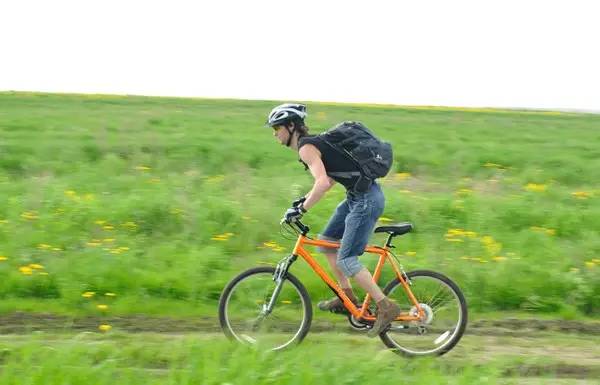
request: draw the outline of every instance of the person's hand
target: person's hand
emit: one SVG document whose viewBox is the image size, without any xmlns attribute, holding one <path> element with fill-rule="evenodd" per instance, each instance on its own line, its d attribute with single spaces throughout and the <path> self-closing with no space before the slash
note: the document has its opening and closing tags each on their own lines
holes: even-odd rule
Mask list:
<svg viewBox="0 0 600 385">
<path fill-rule="evenodd" d="M 294 207 L 291 208 L 286 211 L 284 215 L 284 220 L 289 223 L 294 222 L 302 218 L 303 215 L 306 211 L 302 209 L 301 202 L 298 206 Z"/>
<path fill-rule="evenodd" d="M 300 204 L 305 202 L 306 201 L 306 197 L 304 196 L 300 198 L 299 198 L 292 202 L 292 207 L 298 207 Z"/>
</svg>

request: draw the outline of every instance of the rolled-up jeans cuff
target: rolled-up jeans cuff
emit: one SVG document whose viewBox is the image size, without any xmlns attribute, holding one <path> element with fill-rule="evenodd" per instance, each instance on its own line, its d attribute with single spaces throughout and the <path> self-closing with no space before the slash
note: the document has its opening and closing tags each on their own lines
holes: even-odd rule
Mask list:
<svg viewBox="0 0 600 385">
<path fill-rule="evenodd" d="M 359 261 L 357 256 L 347 257 L 342 259 L 338 259 L 337 264 L 338 267 L 343 273 L 346 277 L 352 277 L 362 270 L 363 266 Z"/>
<path fill-rule="evenodd" d="M 319 246 L 315 249 L 319 252 L 327 254 L 337 254 L 339 247 L 337 248 L 321 247 Z M 340 243 L 340 239 L 337 239 L 323 235 L 319 234 L 318 239 L 326 241 L 336 242 Z"/>
</svg>

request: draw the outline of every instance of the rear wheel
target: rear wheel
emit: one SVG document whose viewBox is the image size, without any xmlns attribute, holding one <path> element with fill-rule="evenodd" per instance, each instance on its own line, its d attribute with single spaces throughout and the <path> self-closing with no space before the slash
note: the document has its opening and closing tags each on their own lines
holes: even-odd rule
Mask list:
<svg viewBox="0 0 600 385">
<path fill-rule="evenodd" d="M 263 349 L 280 350 L 298 343 L 303 339 L 309 330 L 312 318 L 312 305 L 307 291 L 296 277 L 288 272 L 281 284 L 280 290 L 277 294 L 277 284 L 273 279 L 275 268 L 271 267 L 258 267 L 245 271 L 229 282 L 223 291 L 219 303 L 219 320 L 224 333 L 231 339 L 245 344 L 258 346 Z M 268 309 L 270 303 L 274 305 Z"/>
<path fill-rule="evenodd" d="M 467 307 L 465 298 L 457 285 L 447 277 L 439 273 L 425 270 L 418 270 L 406 274 L 411 283 L 409 287 L 425 313 L 424 319 L 417 321 L 402 322 L 396 321 L 392 323 L 387 331 L 379 335 L 385 345 L 393 349 L 398 353 L 411 356 L 422 355 L 440 355 L 446 353 L 456 345 L 464 333 L 467 322 Z M 411 314 L 418 315 L 416 307 L 409 299 L 400 281 L 396 278 L 387 285 L 383 291 L 387 296 L 395 301 L 404 311 L 408 310 Z"/>
</svg>

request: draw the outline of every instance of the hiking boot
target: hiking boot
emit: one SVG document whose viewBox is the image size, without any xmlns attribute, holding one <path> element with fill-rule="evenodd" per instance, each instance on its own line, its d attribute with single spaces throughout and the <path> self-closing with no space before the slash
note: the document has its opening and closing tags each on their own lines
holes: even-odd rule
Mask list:
<svg viewBox="0 0 600 385">
<path fill-rule="evenodd" d="M 348 310 L 345 307 L 341 299 L 336 296 L 330 300 L 320 301 L 317 305 L 318 308 L 323 311 L 329 311 L 334 313 L 343 314 L 349 314 Z M 358 308 L 359 302 L 352 290 L 353 289 L 343 289 L 344 292 L 349 298 Z"/>
<path fill-rule="evenodd" d="M 378 335 L 387 328 L 392 321 L 401 313 L 401 309 L 396 303 L 389 299 L 390 298 L 385 297 L 381 301 L 377 302 L 377 307 L 376 320 L 373 326 L 367 333 L 368 337 L 374 337 Z"/>
</svg>

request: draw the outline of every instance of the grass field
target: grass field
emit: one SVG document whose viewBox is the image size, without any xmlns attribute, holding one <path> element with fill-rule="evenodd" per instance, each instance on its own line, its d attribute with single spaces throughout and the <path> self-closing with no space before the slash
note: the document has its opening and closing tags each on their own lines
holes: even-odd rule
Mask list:
<svg viewBox="0 0 600 385">
<path fill-rule="evenodd" d="M 266 113 L 276 102 L 16 93 L 0 93 L 0 216 L 0 294 L 4 311 L 15 309 L 76 313 L 129 312 L 201 314 L 213 309 L 223 285 L 236 273 L 258 263 L 275 263 L 289 251 L 293 242 L 280 237 L 278 221 L 292 199 L 310 190 L 312 180 L 291 151 L 275 143 L 270 131 L 262 126 Z M 600 116 L 568 113 L 345 105 L 310 103 L 308 124 L 313 132 L 319 132 L 344 119 L 360 120 L 394 145 L 395 169 L 382 183 L 387 201 L 381 224 L 410 220 L 416 231 L 395 241 L 405 269 L 427 268 L 442 271 L 460 284 L 473 311 L 518 311 L 558 313 L 565 317 L 598 316 L 600 305 Z M 344 197 L 343 189 L 337 185 L 305 218 L 315 233 L 322 228 L 335 205 Z M 298 263 L 292 268 L 316 298 L 329 296 L 328 289 L 313 276 L 305 265 Z M 376 235 L 371 242 L 381 245 L 384 236 Z M 372 260 L 364 255 L 363 261 L 372 267 Z"/>
<path fill-rule="evenodd" d="M 384 349 L 382 343 L 349 333 L 340 316 L 316 313 L 312 331 L 301 346 L 277 356 L 227 344 L 216 324 L 216 302 L 226 282 L 244 269 L 260 264 L 273 264 L 289 253 L 294 241 L 280 236 L 279 219 L 292 200 L 308 191 L 313 182 L 292 151 L 278 145 L 263 124 L 265 115 L 278 102 L 83 95 L 61 95 L 5 92 L 0 96 L 0 211 L 0 384 L 17 384 L 110 383 L 211 384 L 398 383 L 510 384 L 514 383 L 589 384 L 599 375 L 597 337 L 600 297 L 600 116 L 569 113 L 309 103 L 309 125 L 316 134 L 343 120 L 360 120 L 394 145 L 395 169 L 382 183 L 387 202 L 381 225 L 410 220 L 416 231 L 394 241 L 405 270 L 430 269 L 445 273 L 460 285 L 468 301 L 472 323 L 458 346 L 441 360 L 405 360 Z M 316 235 L 345 193 L 338 185 L 304 219 Z M 291 268 L 308 289 L 314 302 L 332 295 L 301 260 Z M 361 260 L 371 268 L 374 261 L 366 254 Z M 376 234 L 371 243 L 382 244 L 385 237 Z M 387 271 L 382 281 L 392 279 Z"/>
</svg>

